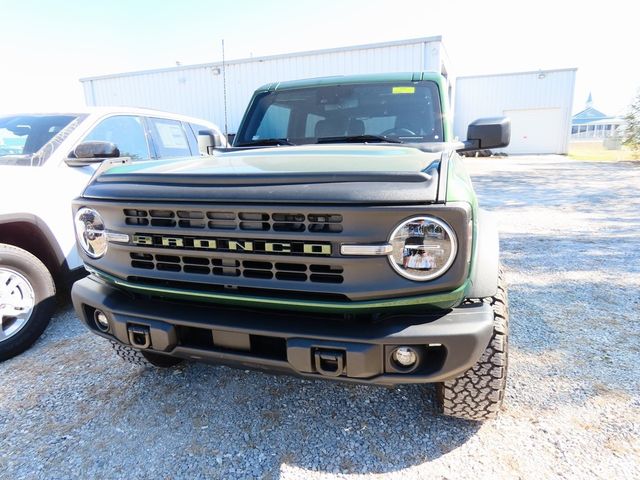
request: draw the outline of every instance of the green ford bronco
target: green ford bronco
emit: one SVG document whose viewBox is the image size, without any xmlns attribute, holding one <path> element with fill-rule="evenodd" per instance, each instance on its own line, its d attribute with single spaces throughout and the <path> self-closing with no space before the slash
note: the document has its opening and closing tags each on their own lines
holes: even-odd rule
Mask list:
<svg viewBox="0 0 640 480">
<path fill-rule="evenodd" d="M 185 159 L 149 161 L 114 166 L 95 176 L 73 206 L 79 249 L 90 275 L 74 284 L 72 295 L 77 314 L 93 332 L 111 341 L 117 354 L 130 362 L 169 367 L 185 359 L 211 362 L 317 378 L 383 385 L 436 383 L 439 407 L 444 414 L 475 420 L 494 418 L 502 404 L 507 373 L 508 309 L 495 222 L 481 209 L 458 152 L 503 147 L 509 143 L 510 125 L 506 118 L 481 119 L 470 125 L 465 143 L 453 140 L 446 79 L 432 72 L 322 78 L 265 85 L 254 93 L 231 148 L 211 149 L 211 155 Z M 113 144 L 87 150 L 90 157 L 118 156 Z"/>
</svg>

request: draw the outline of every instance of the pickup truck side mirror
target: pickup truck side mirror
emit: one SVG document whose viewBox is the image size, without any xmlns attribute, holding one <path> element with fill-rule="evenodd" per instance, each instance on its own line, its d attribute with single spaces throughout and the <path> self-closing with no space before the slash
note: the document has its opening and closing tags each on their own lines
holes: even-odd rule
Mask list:
<svg viewBox="0 0 640 480">
<path fill-rule="evenodd" d="M 106 158 L 117 158 L 120 156 L 120 152 L 118 148 L 114 143 L 102 141 L 87 141 L 76 146 L 73 152 L 73 158 L 67 158 L 65 161 L 66 164 L 73 167 L 90 165 L 103 162 Z"/>
<path fill-rule="evenodd" d="M 495 117 L 491 118 L 484 118 L 473 121 L 468 127 L 467 134 L 467 139 L 464 143 L 464 148 L 458 150 L 459 152 L 475 150 L 480 150 L 505 147 L 509 145 L 511 132 L 511 123 L 509 118 L 505 117 Z"/>
<path fill-rule="evenodd" d="M 209 129 L 205 130 L 199 130 L 198 135 L 198 144 L 199 150 L 202 155 L 210 155 L 213 149 L 217 148 L 222 146 L 222 141 L 219 134 L 217 134 L 213 129 Z"/>
</svg>

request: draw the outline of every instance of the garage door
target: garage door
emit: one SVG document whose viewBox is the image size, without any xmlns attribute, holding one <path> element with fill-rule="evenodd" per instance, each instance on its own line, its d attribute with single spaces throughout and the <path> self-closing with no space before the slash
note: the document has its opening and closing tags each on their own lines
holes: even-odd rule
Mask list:
<svg viewBox="0 0 640 480">
<path fill-rule="evenodd" d="M 562 113 L 560 108 L 547 108 L 543 109 L 531 109 L 505 110 L 503 114 L 511 119 L 511 143 L 504 151 L 515 154 L 562 153 L 565 138 L 568 132 L 564 131 Z"/>
</svg>

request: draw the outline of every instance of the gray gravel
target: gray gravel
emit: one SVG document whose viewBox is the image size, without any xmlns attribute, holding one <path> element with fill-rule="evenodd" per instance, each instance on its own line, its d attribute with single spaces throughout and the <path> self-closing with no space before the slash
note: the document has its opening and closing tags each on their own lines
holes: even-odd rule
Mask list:
<svg viewBox="0 0 640 480">
<path fill-rule="evenodd" d="M 412 386 L 390 389 L 315 382 L 192 363 L 173 371 L 142 369 L 119 362 L 105 341 L 85 331 L 68 305 L 61 309 L 41 340 L 28 353 L 0 365 L 0 478 L 31 478 L 323 478 L 465 478 L 481 476 L 541 478 L 576 477 L 640 478 L 640 352 L 638 311 L 640 306 L 640 163 L 579 163 L 559 156 L 467 160 L 483 205 L 497 212 L 502 233 L 503 256 L 510 285 L 512 324 L 510 377 L 505 407 L 498 420 L 480 425 L 434 416 L 433 389 L 424 393 Z"/>
</svg>

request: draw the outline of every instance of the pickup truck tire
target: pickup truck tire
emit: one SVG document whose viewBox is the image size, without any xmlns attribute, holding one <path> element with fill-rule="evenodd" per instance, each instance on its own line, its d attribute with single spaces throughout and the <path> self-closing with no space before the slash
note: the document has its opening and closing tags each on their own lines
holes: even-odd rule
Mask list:
<svg viewBox="0 0 640 480">
<path fill-rule="evenodd" d="M 111 344 L 117 355 L 122 359 L 134 365 L 147 366 L 152 366 L 160 368 L 169 368 L 177 365 L 182 362 L 182 359 L 167 356 L 150 352 L 144 352 L 111 340 Z"/>
<path fill-rule="evenodd" d="M 493 335 L 486 349 L 478 362 L 461 376 L 438 384 L 437 389 L 438 406 L 443 414 L 468 420 L 480 421 L 495 418 L 499 411 L 503 401 L 506 383 L 508 360 L 508 325 L 509 321 L 508 298 L 502 269 L 500 269 L 498 281 L 498 288 L 495 296 L 478 299 L 468 299 L 464 303 L 474 303 L 483 302 L 491 305 L 494 313 L 494 324 Z"/>
<path fill-rule="evenodd" d="M 56 305 L 55 298 L 56 291 L 54 282 L 51 274 L 44 264 L 35 256 L 27 251 L 12 245 L 0 244 L 0 361 L 4 361 L 21 353 L 27 349 L 39 338 L 46 328 Z"/>
</svg>

